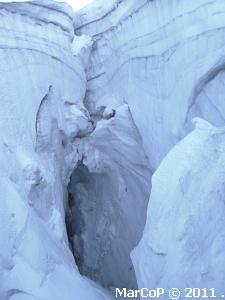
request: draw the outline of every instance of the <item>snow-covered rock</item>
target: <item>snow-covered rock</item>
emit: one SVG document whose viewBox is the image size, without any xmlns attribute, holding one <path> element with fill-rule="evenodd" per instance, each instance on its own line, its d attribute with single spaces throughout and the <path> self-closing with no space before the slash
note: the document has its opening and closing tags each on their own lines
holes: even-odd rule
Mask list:
<svg viewBox="0 0 225 300">
<path fill-rule="evenodd" d="M 196 120 L 196 129 L 175 146 L 163 160 L 152 178 L 152 190 L 148 208 L 147 221 L 142 240 L 132 254 L 139 287 L 150 288 L 162 287 L 167 290 L 175 287 L 183 290 L 188 287 L 207 288 L 215 288 L 217 295 L 223 295 L 225 291 L 224 283 L 225 277 L 224 272 L 225 258 L 224 254 L 225 240 L 225 223 L 224 206 L 225 192 L 224 188 L 225 182 L 225 128 L 216 128 L 203 120 Z M 168 295 L 165 295 L 162 299 L 168 299 Z"/>
</svg>

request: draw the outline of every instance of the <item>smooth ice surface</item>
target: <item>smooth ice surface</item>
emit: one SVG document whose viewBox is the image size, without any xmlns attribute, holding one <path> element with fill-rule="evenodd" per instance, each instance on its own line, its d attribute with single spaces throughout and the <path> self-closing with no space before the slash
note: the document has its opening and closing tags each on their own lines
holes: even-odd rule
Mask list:
<svg viewBox="0 0 225 300">
<path fill-rule="evenodd" d="M 224 151 L 225 143 L 225 128 L 216 128 L 202 119 L 196 119 L 196 129 L 175 146 L 163 160 L 152 178 L 152 190 L 148 208 L 147 221 L 142 240 L 132 254 L 132 258 L 136 271 L 139 287 L 152 288 L 163 287 L 167 289 L 174 287 L 185 289 L 186 287 L 215 288 L 217 295 L 223 295 L 225 291 L 224 284 L 224 267 L 225 261 L 224 252 L 225 224 L 224 207 L 225 157 Z M 166 297 L 161 299 L 168 299 L 168 294 Z"/>
</svg>

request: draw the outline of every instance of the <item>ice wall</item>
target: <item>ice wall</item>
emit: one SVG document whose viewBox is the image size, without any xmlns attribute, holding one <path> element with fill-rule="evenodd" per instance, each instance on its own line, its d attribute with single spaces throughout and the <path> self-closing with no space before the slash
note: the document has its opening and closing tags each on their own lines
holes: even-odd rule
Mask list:
<svg viewBox="0 0 225 300">
<path fill-rule="evenodd" d="M 208 293 L 211 288 L 215 288 L 215 293 L 218 298 L 225 293 L 224 283 L 224 266 L 225 262 L 224 251 L 225 224 L 224 207 L 225 158 L 224 153 L 224 127 L 216 128 L 203 120 L 195 120 L 196 128 L 192 132 L 173 148 L 163 160 L 152 179 L 152 190 L 148 210 L 147 222 L 141 242 L 133 252 L 132 256 L 137 276 L 139 287 L 150 288 L 163 287 L 167 292 L 161 299 L 168 299 L 168 292 L 172 287 L 179 288 L 182 293 L 181 299 L 185 299 L 184 294 L 185 288 L 189 287 L 202 289 L 206 288 Z"/>
<path fill-rule="evenodd" d="M 63 199 L 67 198 L 66 187 L 71 169 L 80 158 L 76 151 L 72 151 L 73 141 L 77 135 L 85 134 L 93 129 L 83 105 L 83 99 L 86 87 L 84 68 L 79 58 L 73 57 L 72 42 L 74 35 L 72 10 L 65 5 L 58 5 L 51 1 L 38 1 L 30 3 L 19 3 L 0 4 L 0 96 L 1 100 L 0 115 L 0 166 L 1 170 L 0 187 L 1 192 L 0 211 L 0 300 L 11 299 L 15 300 L 24 299 L 69 299 L 110 299 L 107 295 L 94 284 L 81 277 L 75 265 L 73 257 L 68 246 Z"/>
<path fill-rule="evenodd" d="M 88 68 L 88 100 L 92 103 L 110 93 L 115 94 L 129 105 L 134 120 L 142 137 L 145 149 L 149 157 L 152 168 L 156 168 L 165 155 L 190 129 L 190 118 L 200 116 L 219 126 L 224 123 L 224 85 L 223 81 L 224 57 L 225 3 L 220 0 L 211 1 L 207 0 L 193 0 L 187 1 L 163 0 L 151 1 L 145 0 L 103 1 L 97 0 L 89 9 L 81 10 L 77 24 L 77 32 L 92 35 L 94 42 L 93 49 Z"/>
<path fill-rule="evenodd" d="M 0 233 L 0 299 L 24 299 L 108 299 L 108 295 L 91 281 L 79 275 L 71 250 L 82 273 L 107 287 L 118 286 L 136 287 L 136 278 L 139 286 L 156 287 L 157 282 L 166 287 L 177 282 L 181 287 L 186 283 L 200 284 L 213 282 L 223 292 L 215 271 L 217 266 L 222 281 L 223 253 L 223 223 L 221 202 L 223 198 L 223 130 L 216 130 L 213 126 L 204 124 L 172 149 L 192 128 L 192 117 L 202 117 L 216 126 L 224 125 L 224 63 L 225 3 L 221 0 L 192 0 L 188 1 L 164 0 L 116 0 L 98 1 L 76 14 L 68 6 L 51 1 L 34 1 L 22 3 L 0 3 L 0 93 L 1 99 L 0 116 L 0 144 L 1 192 L 0 211 L 1 220 Z M 137 247 L 145 224 L 148 198 L 151 186 L 150 178 L 154 170 L 153 187 L 146 226 L 141 243 Z M 196 250 L 203 238 L 208 248 L 200 247 L 200 252 Z M 136 277 L 129 253 L 137 246 L 132 255 L 135 267 Z M 174 220 L 177 208 L 180 214 L 175 227 Z M 177 248 L 170 248 L 172 241 Z M 211 208 L 219 205 L 219 211 Z M 175 267 L 170 266 L 174 259 Z"/>
<path fill-rule="evenodd" d="M 0 113 L 1 150 L 0 154 L 2 199 L 0 209 L 1 218 L 0 235 L 1 254 L 0 259 L 0 299 L 55 299 L 107 299 L 111 297 L 97 285 L 80 275 L 74 260 L 73 253 L 81 273 L 96 281 L 106 288 L 121 286 L 137 287 L 136 278 L 131 260 L 130 253 L 140 240 L 145 224 L 147 204 L 150 190 L 150 180 L 152 172 L 142 144 L 142 139 L 133 119 L 129 106 L 116 95 L 109 94 L 99 98 L 94 112 L 87 96 L 86 71 L 93 42 L 89 36 L 78 37 L 74 35 L 74 24 L 78 20 L 69 6 L 52 1 L 30 1 L 18 3 L 0 3 L 0 35 L 1 77 L 0 82 L 2 103 Z M 89 171 L 84 177 L 80 164 Z"/>
<path fill-rule="evenodd" d="M 223 225 L 223 187 L 224 183 L 223 168 L 223 133 L 210 134 L 210 130 L 197 129 L 176 147 L 172 148 L 193 128 L 191 121 L 192 117 L 201 117 L 216 126 L 224 126 L 224 59 L 225 5 L 224 1 L 196 0 L 184 1 L 167 0 L 139 1 L 131 0 L 102 2 L 98 0 L 88 9 L 80 11 L 76 33 L 92 35 L 93 48 L 89 61 L 87 72 L 88 79 L 86 100 L 93 114 L 96 110 L 95 103 L 109 94 L 114 95 L 128 105 L 143 142 L 144 149 L 150 161 L 150 168 L 157 171 L 153 177 L 153 190 L 149 201 L 147 223 L 142 240 L 132 255 L 139 286 L 153 288 L 160 286 L 167 288 L 190 286 L 209 287 L 210 283 L 223 293 L 224 243 Z M 172 149 L 170 154 L 165 158 L 166 154 Z"/>
</svg>

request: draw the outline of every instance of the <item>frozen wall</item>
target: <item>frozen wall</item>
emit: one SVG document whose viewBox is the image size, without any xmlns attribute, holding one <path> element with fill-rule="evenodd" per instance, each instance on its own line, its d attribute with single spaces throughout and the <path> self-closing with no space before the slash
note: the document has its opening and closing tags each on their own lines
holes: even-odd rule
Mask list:
<svg viewBox="0 0 225 300">
<path fill-rule="evenodd" d="M 223 133 L 210 133 L 210 129 L 197 129 L 176 147 L 172 147 L 194 128 L 190 120 L 194 117 L 200 117 L 217 126 L 224 126 L 224 63 L 225 5 L 224 1 L 194 0 L 187 1 L 163 0 L 148 1 L 120 0 L 106 2 L 98 1 L 89 9 L 80 11 L 76 33 L 92 35 L 93 47 L 86 74 L 88 79 L 86 101 L 94 115 L 100 99 L 105 99 L 106 95 L 114 95 L 123 102 L 128 104 L 135 123 L 143 141 L 144 149 L 149 158 L 151 170 L 156 170 L 152 184 L 153 188 L 149 203 L 147 222 L 142 240 L 132 255 L 139 287 L 155 288 L 161 286 L 166 288 L 192 286 L 206 287 L 214 286 L 223 294 L 224 247 L 223 190 L 224 183 L 223 168 Z M 172 152 L 166 155 L 172 148 Z"/>
<path fill-rule="evenodd" d="M 130 253 L 140 240 L 145 225 L 147 204 L 150 190 L 150 180 L 152 172 L 142 144 L 142 140 L 128 105 L 115 95 L 110 94 L 99 100 L 94 113 L 87 102 L 86 77 L 85 73 L 92 44 L 91 37 L 74 37 L 74 14 L 69 6 L 50 1 L 19 3 L 0 3 L 1 77 L 0 81 L 2 102 L 0 127 L 1 137 L 1 183 L 2 199 L 0 209 L 2 219 L 0 229 L 0 274 L 1 280 L 0 291 L 1 299 L 53 299 L 107 299 L 111 297 L 97 285 L 80 275 L 74 260 L 73 253 L 81 273 L 98 282 L 105 287 L 126 286 L 137 288 L 137 282 L 130 256 Z M 79 166 L 81 162 L 88 172 L 85 176 Z M 68 199 L 68 185 L 71 199 Z"/>
<path fill-rule="evenodd" d="M 0 299 L 69 299 L 108 299 L 107 295 L 96 286 L 80 276 L 68 246 L 65 222 L 63 199 L 67 196 L 65 191 L 71 166 L 79 159 L 78 155 L 65 145 L 69 144 L 72 148 L 72 140 L 79 134 L 85 134 L 90 131 L 91 126 L 82 103 L 85 92 L 86 84 L 84 69 L 79 59 L 73 56 L 72 50 L 73 30 L 73 13 L 68 6 L 39 1 L 34 3 L 8 4 L 0 4 L 0 96 L 1 100 L 0 115 L 0 165 L 1 171 L 0 188 L 1 192 L 0 211 Z"/>
<path fill-rule="evenodd" d="M 164 159 L 152 178 L 152 190 L 148 210 L 147 222 L 141 242 L 133 252 L 132 256 L 137 276 L 139 287 L 150 288 L 163 287 L 167 293 L 160 299 L 168 299 L 168 290 L 175 287 L 182 291 L 182 299 L 185 299 L 184 294 L 185 288 L 197 288 L 202 289 L 206 288 L 208 293 L 211 288 L 215 288 L 215 294 L 218 298 L 225 293 L 224 283 L 224 266 L 225 262 L 224 251 L 225 224 L 224 207 L 225 160 L 224 155 L 224 127 L 218 129 L 203 120 L 196 120 L 196 129 L 175 146 Z M 204 298 L 202 293 L 200 298 Z"/>
<path fill-rule="evenodd" d="M 224 91 L 223 77 L 224 59 L 225 3 L 220 0 L 211 1 L 207 0 L 192 0 L 188 1 L 162 0 L 153 1 L 143 0 L 108 1 L 107 4 L 97 0 L 89 10 L 81 10 L 77 27 L 77 33 L 89 34 L 93 37 L 94 43 L 88 69 L 88 101 L 92 103 L 109 93 L 115 94 L 126 103 L 128 103 L 135 122 L 141 134 L 145 149 L 149 157 L 152 168 L 156 168 L 161 160 L 172 146 L 178 142 L 190 127 L 189 119 L 194 116 L 201 116 L 218 125 L 224 124 L 222 99 Z"/>
<path fill-rule="evenodd" d="M 192 0 L 188 1 L 164 0 L 118 0 L 98 1 L 76 14 L 68 6 L 51 1 L 39 1 L 20 3 L 0 3 L 0 93 L 1 99 L 0 116 L 0 166 L 1 170 L 0 233 L 0 299 L 26 299 L 109 299 L 108 294 L 90 280 L 80 275 L 78 270 L 106 287 L 124 286 L 132 288 L 139 286 L 156 287 L 159 283 L 166 288 L 173 284 L 182 287 L 186 284 L 200 285 L 213 283 L 222 293 L 223 267 L 223 184 L 223 131 L 201 121 L 198 128 L 173 148 L 193 127 L 190 121 L 194 117 L 202 117 L 217 126 L 224 125 L 224 63 L 225 3 L 221 0 Z M 143 237 L 139 245 L 145 224 L 147 206 L 151 185 L 150 178 L 155 169 L 146 225 Z M 131 251 L 136 247 L 132 257 L 135 269 L 135 274 L 130 255 Z M 175 223 L 176 210 L 180 213 Z"/>
</svg>

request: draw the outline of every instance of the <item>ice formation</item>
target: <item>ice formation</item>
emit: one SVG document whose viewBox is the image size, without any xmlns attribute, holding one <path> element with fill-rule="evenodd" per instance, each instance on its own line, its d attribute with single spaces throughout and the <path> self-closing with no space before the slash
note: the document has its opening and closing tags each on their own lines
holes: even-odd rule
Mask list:
<svg viewBox="0 0 225 300">
<path fill-rule="evenodd" d="M 36 1 L 0 2 L 0 94 L 1 98 L 0 117 L 0 164 L 1 168 L 0 235 L 0 300 L 73 300 L 94 300 L 113 299 L 114 287 L 141 288 L 163 288 L 195 286 L 202 287 L 215 287 L 219 293 L 224 293 L 224 215 L 224 121 L 225 115 L 224 98 L 225 86 L 224 67 L 225 2 L 221 0 L 113 0 L 107 1 L 99 0 L 75 13 L 69 5 L 49 0 Z"/>
</svg>

